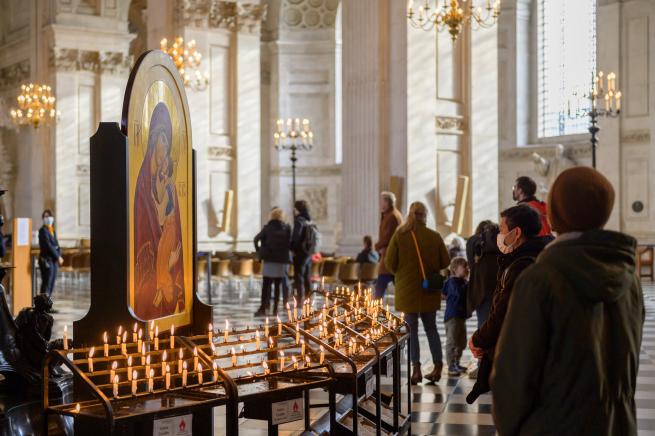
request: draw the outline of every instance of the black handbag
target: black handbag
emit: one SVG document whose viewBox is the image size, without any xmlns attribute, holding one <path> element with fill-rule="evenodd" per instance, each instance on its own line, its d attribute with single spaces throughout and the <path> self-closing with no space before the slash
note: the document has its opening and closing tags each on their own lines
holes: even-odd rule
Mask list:
<svg viewBox="0 0 655 436">
<path fill-rule="evenodd" d="M 427 291 L 434 292 L 440 292 L 443 288 L 445 277 L 438 272 L 430 272 L 426 274 L 423 263 L 422 258 L 418 244 L 413 230 L 411 233 L 414 244 L 419 261 L 419 265 L 421 270 L 422 278 L 422 288 Z"/>
</svg>

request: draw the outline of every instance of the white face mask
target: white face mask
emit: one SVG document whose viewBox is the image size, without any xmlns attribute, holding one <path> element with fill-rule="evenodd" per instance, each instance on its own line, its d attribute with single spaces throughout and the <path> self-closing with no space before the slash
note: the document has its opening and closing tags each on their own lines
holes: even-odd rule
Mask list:
<svg viewBox="0 0 655 436">
<path fill-rule="evenodd" d="M 54 223 L 54 217 L 50 216 L 44 218 L 44 224 L 48 226 L 52 226 Z"/>
<path fill-rule="evenodd" d="M 497 238 L 497 244 L 498 248 L 502 254 L 509 254 L 515 250 L 518 238 L 513 230 L 507 234 L 503 235 L 502 233 L 498 233 Z M 512 238 L 510 236 L 514 232 L 514 237 L 513 235 L 514 240 L 511 242 L 507 241 Z"/>
</svg>

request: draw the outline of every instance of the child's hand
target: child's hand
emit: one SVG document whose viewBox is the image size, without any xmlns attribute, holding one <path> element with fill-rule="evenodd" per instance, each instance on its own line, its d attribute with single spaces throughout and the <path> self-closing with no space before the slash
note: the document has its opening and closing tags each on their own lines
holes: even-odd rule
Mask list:
<svg viewBox="0 0 655 436">
<path fill-rule="evenodd" d="M 472 336 L 469 340 L 468 346 L 471 351 L 473 355 L 476 359 L 480 359 L 482 357 L 484 353 L 482 349 L 475 347 L 472 341 Z"/>
</svg>

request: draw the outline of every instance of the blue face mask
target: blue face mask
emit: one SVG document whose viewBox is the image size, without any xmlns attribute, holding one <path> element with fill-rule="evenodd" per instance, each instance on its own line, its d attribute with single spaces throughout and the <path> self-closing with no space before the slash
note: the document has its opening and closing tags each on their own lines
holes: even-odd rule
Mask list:
<svg viewBox="0 0 655 436">
<path fill-rule="evenodd" d="M 54 223 L 54 217 L 50 216 L 43 218 L 43 220 L 45 225 L 48 226 L 52 226 Z"/>
</svg>

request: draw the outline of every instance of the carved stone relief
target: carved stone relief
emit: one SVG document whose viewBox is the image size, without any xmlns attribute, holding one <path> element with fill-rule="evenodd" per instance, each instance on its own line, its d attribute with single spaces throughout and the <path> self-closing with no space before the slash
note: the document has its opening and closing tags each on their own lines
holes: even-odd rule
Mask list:
<svg viewBox="0 0 655 436">
<path fill-rule="evenodd" d="M 464 117 L 460 116 L 435 116 L 436 133 L 439 134 L 462 135 L 466 129 L 466 125 Z"/>
<path fill-rule="evenodd" d="M 54 48 L 50 53 L 49 64 L 58 71 L 86 71 L 120 75 L 125 75 L 129 72 L 132 62 L 132 58 L 120 52 L 104 52 L 86 51 L 74 49 L 60 48 Z"/>
<path fill-rule="evenodd" d="M 29 79 L 30 75 L 30 63 L 28 58 L 24 60 L 0 69 L 0 88 L 17 86 Z"/>
<path fill-rule="evenodd" d="M 301 185 L 297 187 L 297 198 L 305 200 L 308 204 L 312 220 L 317 221 L 324 221 L 328 219 L 328 188 L 324 186 L 305 186 Z"/>
<path fill-rule="evenodd" d="M 266 4 L 244 3 L 233 1 L 211 0 L 178 0 L 176 18 L 180 26 L 188 26 L 218 28 L 222 28 L 240 32 L 241 31 L 256 33 L 260 31 L 262 21 L 266 18 Z"/>
<path fill-rule="evenodd" d="M 649 130 L 643 130 L 641 131 L 630 131 L 624 134 L 621 139 L 622 144 L 649 144 L 651 139 L 651 135 Z"/>
<path fill-rule="evenodd" d="M 227 160 L 232 159 L 232 149 L 228 147 L 210 146 L 212 147 L 208 147 L 208 160 Z"/>
<path fill-rule="evenodd" d="M 282 10 L 282 24 L 287 27 L 292 28 L 330 28 L 334 27 L 337 11 L 339 4 L 339 0 L 284 0 Z"/>
</svg>

